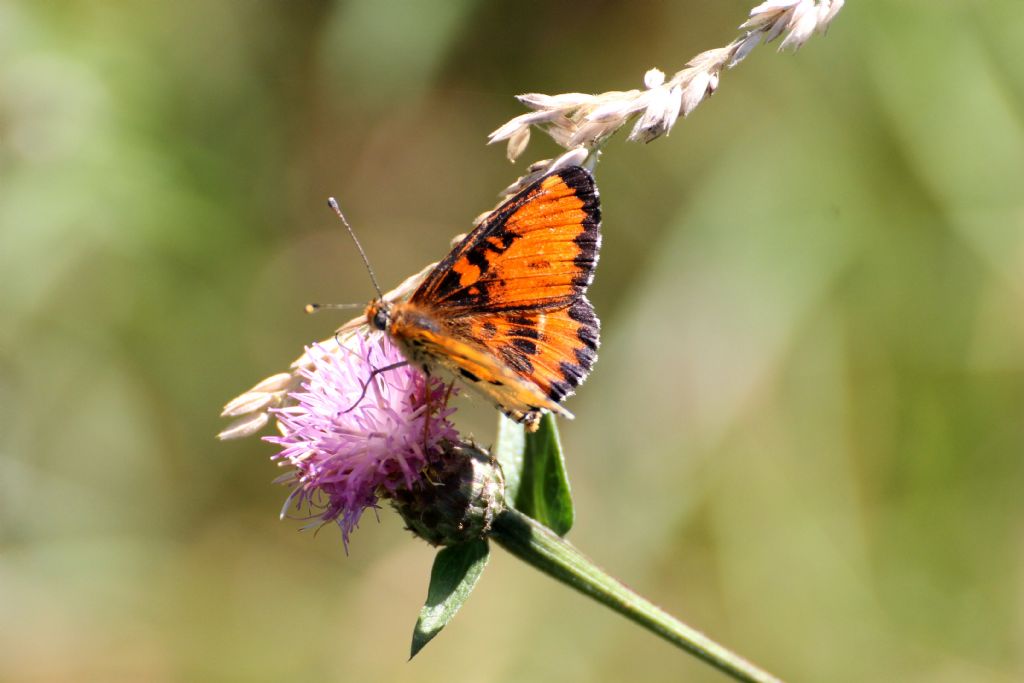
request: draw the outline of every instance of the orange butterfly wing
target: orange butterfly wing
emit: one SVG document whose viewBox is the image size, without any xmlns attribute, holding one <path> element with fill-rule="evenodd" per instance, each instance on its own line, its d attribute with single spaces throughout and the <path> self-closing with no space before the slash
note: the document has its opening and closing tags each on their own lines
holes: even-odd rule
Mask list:
<svg viewBox="0 0 1024 683">
<path fill-rule="evenodd" d="M 571 414 L 547 396 L 531 378 L 525 377 L 508 364 L 499 360 L 490 349 L 471 340 L 462 338 L 447 331 L 439 333 L 420 325 L 406 326 L 403 321 L 405 311 L 400 310 L 392 334 L 413 351 L 407 353 L 412 361 L 422 363 L 429 369 L 443 368 L 455 376 L 467 381 L 474 390 L 489 398 L 514 420 L 534 425 L 543 408 L 570 418 Z"/>
<path fill-rule="evenodd" d="M 543 178 L 499 207 L 437 266 L 411 298 L 411 302 L 432 307 L 448 318 L 493 311 L 563 307 L 581 296 L 591 282 L 597 263 L 600 244 L 600 212 L 597 188 L 590 173 L 581 167 L 571 167 Z"/>
<path fill-rule="evenodd" d="M 599 322 L 589 301 L 583 296 L 568 306 L 552 310 L 504 312 L 495 315 L 487 314 L 471 317 L 468 322 L 472 327 L 471 336 L 509 368 L 532 383 L 549 401 L 560 402 L 570 395 L 589 373 L 596 359 L 599 342 Z"/>
<path fill-rule="evenodd" d="M 584 294 L 594 275 L 600 244 L 600 210 L 597 190 L 591 174 L 581 167 L 571 167 L 544 177 L 499 207 L 443 260 L 405 303 L 396 304 L 389 332 L 414 362 L 439 365 L 469 381 L 476 390 L 491 398 L 507 415 L 534 428 L 543 409 L 572 417 L 558 404 L 584 380 L 595 362 L 599 338 L 599 322 Z"/>
</svg>

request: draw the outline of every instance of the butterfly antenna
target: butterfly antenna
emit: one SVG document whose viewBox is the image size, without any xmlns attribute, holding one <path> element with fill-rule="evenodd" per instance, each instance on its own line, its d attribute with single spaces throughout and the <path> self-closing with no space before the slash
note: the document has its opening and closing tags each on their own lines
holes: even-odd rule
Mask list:
<svg viewBox="0 0 1024 683">
<path fill-rule="evenodd" d="M 338 310 L 347 309 L 364 308 L 365 304 L 354 303 L 342 304 L 309 303 L 305 305 L 304 309 L 306 313 L 311 314 L 315 313 L 321 310 Z"/>
<path fill-rule="evenodd" d="M 328 204 L 339 218 L 352 238 L 361 256 L 379 298 L 383 299 L 383 294 L 376 279 L 375 274 L 363 249 L 356 235 L 341 210 L 337 200 L 333 197 L 328 197 Z"/>
</svg>

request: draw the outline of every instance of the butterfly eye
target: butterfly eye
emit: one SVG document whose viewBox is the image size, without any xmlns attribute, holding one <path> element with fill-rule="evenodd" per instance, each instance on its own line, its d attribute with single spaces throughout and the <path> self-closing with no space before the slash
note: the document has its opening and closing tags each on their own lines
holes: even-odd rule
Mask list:
<svg viewBox="0 0 1024 683">
<path fill-rule="evenodd" d="M 388 317 L 387 313 L 383 308 L 379 308 L 375 313 L 372 320 L 372 326 L 379 330 L 385 331 L 388 325 Z"/>
</svg>

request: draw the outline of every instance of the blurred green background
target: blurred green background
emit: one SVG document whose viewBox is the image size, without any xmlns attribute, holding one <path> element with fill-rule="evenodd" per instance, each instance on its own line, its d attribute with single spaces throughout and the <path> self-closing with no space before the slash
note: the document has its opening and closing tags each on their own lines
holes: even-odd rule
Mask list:
<svg viewBox="0 0 1024 683">
<path fill-rule="evenodd" d="M 290 362 L 307 342 L 326 337 L 344 317 L 303 315 L 305 301 L 368 301 L 373 290 L 354 250 L 323 202 L 338 195 L 387 288 L 437 257 L 520 171 L 485 134 L 521 111 L 513 94 L 637 88 L 649 66 L 672 72 L 699 51 L 728 43 L 753 1 L 567 2 L 422 1 L 112 3 L 99 1 L 0 3 L 0 681 L 722 681 L 717 673 L 497 550 L 474 596 L 447 631 L 410 664 L 406 662 L 411 629 L 424 596 L 433 551 L 407 535 L 390 509 L 364 519 L 347 558 L 335 529 L 313 534 L 276 517 L 284 496 L 267 443 L 215 441 L 222 403 Z M 605 209 L 603 257 L 592 295 L 604 323 L 602 357 L 562 429 L 579 512 L 572 539 L 606 568 L 666 608 L 789 681 L 1018 681 L 1024 677 L 1024 88 L 1024 10 L 1019 0 L 851 0 L 831 28 L 794 56 L 759 48 L 670 137 L 642 147 L 614 138 L 597 170 Z M 459 423 L 486 443 L 493 437 L 494 411 L 471 403 Z M 558 153 L 551 142 L 536 135 L 523 162 Z"/>
</svg>

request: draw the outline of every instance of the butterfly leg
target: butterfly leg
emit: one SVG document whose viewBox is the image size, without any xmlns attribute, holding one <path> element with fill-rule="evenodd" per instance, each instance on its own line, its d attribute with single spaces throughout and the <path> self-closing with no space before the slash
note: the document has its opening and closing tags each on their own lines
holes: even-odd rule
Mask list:
<svg viewBox="0 0 1024 683">
<path fill-rule="evenodd" d="M 526 431 L 531 432 L 537 431 L 542 414 L 540 408 L 531 408 L 526 411 L 515 409 L 501 410 L 506 416 L 515 422 L 524 425 Z M 501 409 L 500 405 L 497 406 Z"/>
<path fill-rule="evenodd" d="M 423 425 L 423 452 L 428 454 L 428 430 L 433 410 L 432 401 L 433 393 L 431 387 L 431 379 L 430 375 L 425 373 L 425 379 L 426 401 Z"/>
<path fill-rule="evenodd" d="M 362 386 L 360 396 L 350 407 L 338 414 L 345 414 L 350 412 L 358 406 L 365 397 L 369 388 L 376 376 L 384 372 L 408 365 L 408 361 L 404 360 L 378 368 L 374 368 Z"/>
<path fill-rule="evenodd" d="M 424 420 L 423 443 L 424 452 L 427 452 L 428 446 L 428 427 L 430 423 L 429 417 L 433 414 L 434 408 L 431 404 L 432 398 L 432 393 L 429 388 L 430 374 L 425 372 L 427 375 L 427 395 L 426 414 L 428 419 Z M 438 412 L 447 406 L 450 398 L 454 390 L 455 380 L 451 380 L 448 384 L 443 398 L 437 408 Z"/>
</svg>

